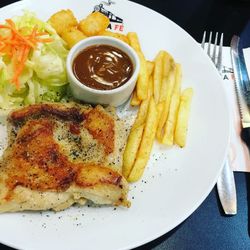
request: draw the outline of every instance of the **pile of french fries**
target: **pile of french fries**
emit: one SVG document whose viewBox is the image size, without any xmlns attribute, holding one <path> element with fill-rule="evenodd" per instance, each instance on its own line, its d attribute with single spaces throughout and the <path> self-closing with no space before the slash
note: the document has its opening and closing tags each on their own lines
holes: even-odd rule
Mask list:
<svg viewBox="0 0 250 250">
<path fill-rule="evenodd" d="M 123 41 L 127 43 L 129 42 L 127 36 L 123 34 L 107 30 L 108 24 L 109 26 L 110 21 L 108 17 L 99 12 L 94 12 L 90 14 L 86 17 L 78 22 L 76 18 L 71 10 L 62 10 L 57 12 L 50 17 L 48 21 L 51 25 L 56 31 L 59 36 L 66 42 L 69 48 L 72 48 L 75 44 L 84 39 L 88 37 L 95 36 L 107 36 L 114 37 Z"/>
<path fill-rule="evenodd" d="M 123 163 L 123 176 L 130 182 L 134 182 L 140 179 L 148 162 L 155 138 L 157 138 L 158 142 L 168 146 L 177 145 L 184 147 L 186 143 L 188 124 L 191 102 L 193 94 L 192 88 L 184 89 L 181 93 L 182 72 L 180 64 L 176 63 L 171 55 L 165 51 L 160 51 L 153 62 L 147 61 L 142 51 L 137 34 L 130 31 L 127 35 L 130 45 L 137 53 L 140 59 L 141 67 L 135 91 L 131 100 L 131 105 L 139 107 L 136 119 L 131 129 L 128 139 L 124 154 Z"/>
</svg>

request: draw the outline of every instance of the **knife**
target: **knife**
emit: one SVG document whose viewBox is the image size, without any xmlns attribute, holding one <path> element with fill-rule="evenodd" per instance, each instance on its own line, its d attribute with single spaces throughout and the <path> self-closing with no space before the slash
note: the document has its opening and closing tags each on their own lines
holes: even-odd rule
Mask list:
<svg viewBox="0 0 250 250">
<path fill-rule="evenodd" d="M 226 215 L 235 215 L 237 212 L 237 203 L 236 192 L 234 176 L 233 172 L 229 164 L 228 157 L 229 156 L 227 156 L 225 161 L 221 172 L 217 181 L 217 189 L 220 201 L 224 211 Z M 218 56 L 218 60 L 216 66 L 219 72 L 221 72 L 222 64 L 222 53 L 223 37 L 223 33 L 221 36 L 220 43 L 220 47 L 219 51 L 221 51 Z"/>
<path fill-rule="evenodd" d="M 234 72 L 235 80 L 235 86 L 237 98 L 239 106 L 239 110 L 241 121 L 242 126 L 241 137 L 248 147 L 249 150 L 250 148 L 250 109 L 249 111 L 250 105 L 250 83 L 244 58 L 242 47 L 240 47 L 240 38 L 237 36 L 233 36 L 232 40 L 231 41 L 231 55 Z"/>
</svg>

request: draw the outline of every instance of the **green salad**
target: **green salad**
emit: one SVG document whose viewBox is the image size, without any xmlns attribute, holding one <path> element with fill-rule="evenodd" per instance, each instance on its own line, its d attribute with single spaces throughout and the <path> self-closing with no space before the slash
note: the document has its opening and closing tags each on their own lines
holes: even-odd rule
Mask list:
<svg viewBox="0 0 250 250">
<path fill-rule="evenodd" d="M 17 16 L 11 19 L 9 19 L 10 27 L 6 28 L 4 24 L 0 26 L 0 109 L 11 109 L 30 104 L 52 101 L 55 102 L 61 101 L 65 96 L 67 91 L 66 59 L 68 52 L 65 42 L 59 37 L 51 25 L 38 19 L 35 14 L 28 12 L 24 12 L 23 16 Z M 28 53 L 26 53 L 26 59 L 24 65 L 21 69 L 18 66 L 18 62 L 11 53 L 16 53 L 16 57 L 23 61 L 24 54 L 19 55 L 14 45 L 11 48 L 11 52 L 7 44 L 15 44 L 16 35 L 24 51 L 29 47 L 24 44 L 29 43 L 25 39 L 34 36 L 35 32 L 40 35 L 38 36 L 35 46 L 31 43 Z M 13 80 L 18 73 L 18 85 L 13 84 Z M 14 33 L 13 25 L 18 32 Z M 38 42 L 43 40 L 49 42 Z M 7 19 L 5 23 L 9 23 Z M 20 37 L 24 34 L 24 38 Z"/>
</svg>

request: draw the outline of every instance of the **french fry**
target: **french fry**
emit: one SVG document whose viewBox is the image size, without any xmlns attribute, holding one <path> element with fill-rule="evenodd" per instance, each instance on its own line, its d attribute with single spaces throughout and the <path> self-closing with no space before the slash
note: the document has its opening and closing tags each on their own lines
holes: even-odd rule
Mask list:
<svg viewBox="0 0 250 250">
<path fill-rule="evenodd" d="M 140 100 L 145 100 L 147 97 L 147 88 L 148 80 L 147 67 L 147 63 L 144 56 L 142 52 L 138 52 L 138 54 L 140 61 L 140 68 L 139 75 L 138 77 L 136 91 L 137 89 L 137 95 Z"/>
<path fill-rule="evenodd" d="M 120 33 L 114 32 L 107 30 L 105 30 L 103 31 L 97 34 L 101 36 L 106 36 L 113 37 L 119 39 L 128 44 L 129 44 L 129 41 L 126 35 Z"/>
<path fill-rule="evenodd" d="M 164 127 L 164 134 L 162 139 L 162 143 L 169 146 L 173 145 L 174 141 L 174 134 L 176 123 L 178 112 L 180 100 L 180 95 L 181 83 L 182 75 L 181 66 L 180 64 L 176 64 L 175 78 L 172 96 L 171 99 L 169 108 L 168 117 Z"/>
<path fill-rule="evenodd" d="M 164 104 L 166 103 L 163 102 L 161 102 L 157 104 L 158 119 L 157 126 L 158 128 L 158 124 L 160 123 L 161 120 L 162 122 L 162 115 L 164 108 Z"/>
<path fill-rule="evenodd" d="M 132 169 L 129 175 L 128 180 L 130 182 L 134 182 L 140 179 L 143 173 L 147 163 L 150 157 L 150 155 L 154 141 L 157 125 L 157 108 L 153 97 L 151 97 L 150 100 L 148 112 L 144 129 L 140 146 Z"/>
<path fill-rule="evenodd" d="M 140 70 L 138 78 L 137 83 L 136 89 L 138 98 L 140 100 L 145 100 L 147 97 L 148 78 L 147 67 L 147 62 L 143 53 L 140 46 L 139 39 L 137 33 L 133 32 L 129 32 L 127 35 L 130 45 L 136 52 L 140 60 Z"/>
<path fill-rule="evenodd" d="M 131 129 L 131 131 L 145 123 L 145 122 L 147 115 L 149 103 L 150 98 L 145 99 L 147 100 L 142 101 L 138 111 L 136 119 Z"/>
<path fill-rule="evenodd" d="M 163 101 L 163 109 L 158 123 L 157 134 L 156 136 L 159 142 L 163 141 L 162 140 L 163 134 L 163 128 L 166 122 L 168 116 L 171 99 L 175 83 L 175 79 L 176 69 L 174 62 L 173 62 L 170 69 L 168 76 L 167 83 L 166 99 L 167 100 Z M 160 103 L 162 103 L 161 101 Z"/>
<path fill-rule="evenodd" d="M 173 60 L 172 56 L 165 51 L 164 50 L 162 61 L 163 59 L 162 66 L 162 77 L 161 88 L 160 93 L 159 102 L 162 102 L 166 100 L 167 98 L 168 87 L 169 74 L 173 64 L 174 64 L 174 60 Z"/>
<path fill-rule="evenodd" d="M 157 104 L 158 116 L 159 117 L 158 122 L 158 126 L 156 136 L 160 143 L 163 135 L 162 133 L 162 129 L 167 119 L 168 111 L 169 104 L 166 102 L 168 95 L 168 90 L 169 92 L 170 90 L 172 95 L 172 90 L 171 81 L 173 82 L 173 78 L 174 78 L 172 70 L 174 62 L 172 56 L 165 51 L 163 51 L 162 60 L 162 77 L 160 95 L 159 99 L 159 103 Z"/>
<path fill-rule="evenodd" d="M 149 78 L 152 74 L 154 69 L 154 62 L 148 61 L 147 62 L 147 68 L 148 76 Z"/>
<path fill-rule="evenodd" d="M 135 92 L 134 90 L 133 95 L 130 103 L 132 106 L 136 106 L 140 105 L 141 101 L 139 99 L 137 95 L 137 92 L 135 88 Z M 150 76 L 153 72 L 154 66 L 154 62 L 148 61 L 147 62 L 147 66 L 148 76 Z M 149 86 L 148 87 L 149 89 Z"/>
<path fill-rule="evenodd" d="M 136 89 L 135 89 L 133 93 L 133 95 L 130 103 L 132 106 L 136 106 L 140 105 L 141 101 L 138 99 Z"/>
<path fill-rule="evenodd" d="M 174 136 L 174 142 L 181 147 L 183 147 L 186 145 L 186 141 L 188 125 L 189 116 L 190 112 L 191 104 L 193 93 L 193 89 L 191 88 L 187 88 L 182 92 L 180 100 L 179 112 L 178 113 L 175 131 Z"/>
<path fill-rule="evenodd" d="M 175 80 L 174 92 L 175 91 L 180 91 L 182 78 L 182 71 L 181 66 L 178 62 L 176 65 Z"/>
<path fill-rule="evenodd" d="M 149 84 L 148 89 L 148 97 L 149 99 L 152 95 L 153 97 L 153 87 L 154 89 L 153 82 L 153 78 L 152 74 L 149 78 L 149 81 L 148 86 Z"/>
<path fill-rule="evenodd" d="M 123 156 L 123 167 L 122 172 L 123 170 L 123 175 L 126 179 L 128 177 L 130 173 L 136 158 L 136 155 L 141 141 L 144 127 L 144 124 L 143 124 L 136 128 L 137 129 L 132 130 L 128 138 L 125 150 Z"/>
<path fill-rule="evenodd" d="M 162 83 L 162 79 L 163 63 L 163 59 L 164 51 L 160 51 L 157 55 L 155 59 L 154 76 L 153 78 L 154 82 L 154 97 L 156 104 L 159 102 L 161 87 Z"/>
<path fill-rule="evenodd" d="M 168 146 L 169 146 L 173 145 L 174 141 L 174 131 L 175 129 L 178 112 L 179 105 L 180 101 L 180 92 L 177 92 L 177 91 L 173 93 L 171 100 L 168 117 L 166 123 L 164 127 L 164 134 L 162 139 L 162 143 Z"/>
<path fill-rule="evenodd" d="M 138 36 L 136 32 L 129 32 L 127 35 L 129 42 L 130 46 L 137 52 L 142 51 L 141 48 L 139 41 L 139 40 Z"/>
<path fill-rule="evenodd" d="M 151 97 L 153 92 L 153 82 L 152 77 L 151 75 L 149 82 L 148 96 L 147 99 L 142 101 L 139 108 L 136 119 L 131 129 L 128 139 L 123 158 L 123 174 L 125 178 L 127 178 L 130 172 L 135 161 L 138 149 L 141 142 L 142 136 L 143 131 L 147 117 L 149 110 L 148 112 Z"/>
<path fill-rule="evenodd" d="M 148 96 L 147 99 L 141 102 L 137 115 L 137 116 L 133 125 L 131 129 L 131 131 L 137 128 L 143 124 L 145 123 L 147 116 L 148 110 L 150 99 L 153 93 L 153 82 L 152 77 L 150 77 L 149 82 Z"/>
<path fill-rule="evenodd" d="M 177 68 L 174 62 L 173 63 L 171 66 L 170 73 L 169 71 L 167 86 L 166 98 L 165 102 L 166 100 L 166 105 L 167 113 L 168 115 L 169 105 L 170 107 L 171 98 L 175 85 L 176 74 Z"/>
</svg>

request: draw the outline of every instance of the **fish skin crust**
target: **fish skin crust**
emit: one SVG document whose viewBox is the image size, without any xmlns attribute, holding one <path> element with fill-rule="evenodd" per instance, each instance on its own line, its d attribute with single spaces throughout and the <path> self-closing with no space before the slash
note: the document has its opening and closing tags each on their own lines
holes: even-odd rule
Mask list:
<svg viewBox="0 0 250 250">
<path fill-rule="evenodd" d="M 117 158 L 123 158 L 117 152 L 121 154 L 126 142 L 118 137 L 122 127 L 122 122 L 115 116 L 100 106 L 94 107 L 71 103 L 69 104 L 38 104 L 29 106 L 11 113 L 8 117 L 9 143 L 0 162 L 0 212 L 10 212 L 28 210 L 46 210 L 51 209 L 59 211 L 68 207 L 75 203 L 83 205 L 89 200 L 96 204 L 104 204 L 129 207 L 130 203 L 127 199 L 128 185 L 121 173 L 122 162 L 115 164 L 109 160 L 111 155 Z"/>
</svg>

